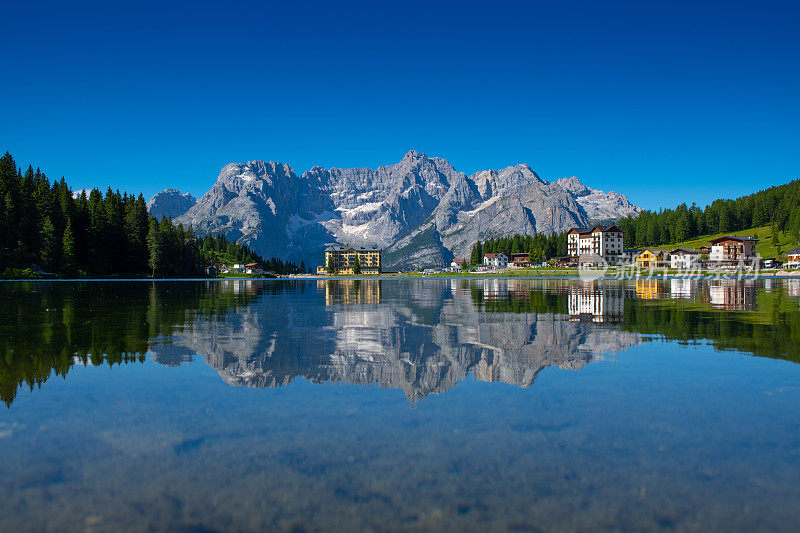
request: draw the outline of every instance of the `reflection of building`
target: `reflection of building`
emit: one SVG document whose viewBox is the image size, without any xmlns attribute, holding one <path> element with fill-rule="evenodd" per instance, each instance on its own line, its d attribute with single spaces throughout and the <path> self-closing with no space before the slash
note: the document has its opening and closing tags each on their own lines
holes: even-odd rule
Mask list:
<svg viewBox="0 0 800 533">
<path fill-rule="evenodd" d="M 573 261 L 577 261 L 580 256 L 598 256 L 608 263 L 616 262 L 623 251 L 623 239 L 624 233 L 618 226 L 596 226 L 592 228 L 572 228 L 568 233 L 568 239 L 567 248 L 568 254 Z"/>
<path fill-rule="evenodd" d="M 800 280 L 796 279 L 789 279 L 785 281 L 787 289 L 788 294 L 795 297 L 800 296 Z"/>
<path fill-rule="evenodd" d="M 361 247 L 357 248 L 348 246 L 334 245 L 325 249 L 325 263 L 322 267 L 317 269 L 319 274 L 325 273 L 340 274 L 355 274 L 354 269 L 357 260 L 361 274 L 380 274 L 382 265 L 381 260 L 381 250 Z M 333 272 L 328 272 L 329 266 Z"/>
<path fill-rule="evenodd" d="M 756 244 L 760 241 L 753 237 L 727 236 L 711 240 L 712 247 L 709 259 L 713 262 L 721 264 L 732 264 L 742 262 L 749 263 L 756 259 Z"/>
<path fill-rule="evenodd" d="M 697 280 L 674 278 L 670 280 L 670 293 L 672 298 L 683 299 L 693 299 L 697 296 L 698 290 L 698 284 Z"/>
<path fill-rule="evenodd" d="M 636 297 L 644 299 L 654 299 L 658 298 L 659 294 L 658 280 L 652 279 L 638 279 L 636 282 Z"/>
<path fill-rule="evenodd" d="M 482 281 L 483 295 L 486 300 L 490 300 L 504 298 L 508 295 L 509 289 L 509 285 L 508 281 L 500 279 L 486 279 Z"/>
<path fill-rule="evenodd" d="M 719 309 L 736 311 L 755 310 L 756 306 L 756 292 L 755 285 L 752 281 L 724 280 L 712 280 L 709 288 L 710 302 L 712 306 Z"/>
<path fill-rule="evenodd" d="M 377 280 L 321 280 L 317 282 L 318 291 L 324 288 L 326 305 L 339 304 L 376 303 L 381 303 L 381 282 Z"/>
<path fill-rule="evenodd" d="M 571 320 L 582 320 L 589 319 L 596 323 L 609 322 L 619 322 L 624 313 L 624 289 L 620 287 L 597 287 L 590 285 L 581 287 L 573 287 L 570 291 L 568 299 L 568 311 Z"/>
</svg>

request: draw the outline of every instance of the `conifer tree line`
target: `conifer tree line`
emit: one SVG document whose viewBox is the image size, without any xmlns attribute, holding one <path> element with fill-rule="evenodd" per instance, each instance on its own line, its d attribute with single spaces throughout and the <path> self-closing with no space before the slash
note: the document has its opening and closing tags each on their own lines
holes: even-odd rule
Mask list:
<svg viewBox="0 0 800 533">
<path fill-rule="evenodd" d="M 41 271 L 65 276 L 128 274 L 140 275 L 148 273 L 156 277 L 204 275 L 206 266 L 229 262 L 258 263 L 278 273 L 294 273 L 300 270 L 296 265 L 276 260 L 265 261 L 246 247 L 227 241 L 222 235 L 198 239 L 191 227 L 175 226 L 167 217 L 159 221 L 149 215 L 144 197 L 107 189 L 105 195 L 96 189 L 75 196 L 63 177 L 52 183 L 44 173 L 29 166 L 25 172 L 17 167 L 12 155 L 7 152 L 0 159 L 0 273 L 10 274 L 13 269 L 26 269 L 37 265 Z"/>
<path fill-rule="evenodd" d="M 688 206 L 684 203 L 673 209 L 667 209 L 656 212 L 645 210 L 635 217 L 630 216 L 622 219 L 617 224 L 625 233 L 625 247 L 638 248 L 663 244 L 679 243 L 700 236 L 736 232 L 758 227 L 771 226 L 770 231 L 775 235 L 778 231 L 790 234 L 795 241 L 800 241 L 800 180 L 794 180 L 787 184 L 776 186 L 736 199 L 719 199 L 702 209 L 694 204 Z"/>
<path fill-rule="evenodd" d="M 527 235 L 516 234 L 511 237 L 490 238 L 483 242 L 478 241 L 472 248 L 469 260 L 471 265 L 475 266 L 483 264 L 484 253 L 502 253 L 509 257 L 513 254 L 528 254 L 529 259 L 533 262 L 539 262 L 556 257 L 567 255 L 567 232 L 562 233 Z"/>
</svg>

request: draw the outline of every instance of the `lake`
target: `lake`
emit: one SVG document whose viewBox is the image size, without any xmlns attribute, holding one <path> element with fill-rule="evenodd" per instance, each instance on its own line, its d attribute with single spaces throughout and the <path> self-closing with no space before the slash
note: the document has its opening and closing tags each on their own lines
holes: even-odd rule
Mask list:
<svg viewBox="0 0 800 533">
<path fill-rule="evenodd" d="M 635 280 L 493 279 L 0 282 L 0 530 L 175 531 L 288 530 L 582 530 L 797 531 L 800 519 L 800 280 Z"/>
</svg>

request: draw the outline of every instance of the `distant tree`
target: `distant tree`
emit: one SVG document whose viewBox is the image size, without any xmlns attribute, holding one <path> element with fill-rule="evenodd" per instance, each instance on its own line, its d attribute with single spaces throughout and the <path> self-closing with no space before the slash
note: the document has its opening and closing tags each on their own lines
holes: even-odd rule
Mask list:
<svg viewBox="0 0 800 533">
<path fill-rule="evenodd" d="M 300 267 L 300 273 L 306 274 L 306 268 L 304 263 L 305 262 L 301 260 Z"/>
<path fill-rule="evenodd" d="M 483 264 L 483 249 L 482 245 L 479 240 L 472 248 L 470 262 L 472 266 L 477 266 Z"/>
<path fill-rule="evenodd" d="M 335 270 L 335 268 L 332 256 L 329 256 L 327 262 L 326 268 L 326 272 L 329 274 L 334 274 Z"/>
<path fill-rule="evenodd" d="M 687 240 L 689 236 L 689 214 L 682 216 L 679 220 L 676 226 L 675 233 L 675 242 L 681 243 Z"/>
<path fill-rule="evenodd" d="M 74 275 L 76 271 L 76 264 L 75 243 L 71 219 L 67 223 L 63 236 L 62 245 L 61 272 L 66 275 Z"/>
<path fill-rule="evenodd" d="M 148 254 L 148 264 L 152 271 L 152 276 L 155 277 L 157 271 L 161 267 L 162 259 L 162 245 L 159 225 L 155 218 L 151 218 L 149 222 L 149 229 L 147 238 Z"/>
<path fill-rule="evenodd" d="M 353 264 L 353 273 L 357 275 L 361 273 L 361 268 L 359 259 L 357 253 Z"/>
<path fill-rule="evenodd" d="M 41 257 L 42 266 L 46 269 L 49 270 L 55 269 L 57 265 L 57 238 L 55 228 L 49 216 L 45 220 L 42 228 L 41 235 L 42 248 Z"/>
</svg>

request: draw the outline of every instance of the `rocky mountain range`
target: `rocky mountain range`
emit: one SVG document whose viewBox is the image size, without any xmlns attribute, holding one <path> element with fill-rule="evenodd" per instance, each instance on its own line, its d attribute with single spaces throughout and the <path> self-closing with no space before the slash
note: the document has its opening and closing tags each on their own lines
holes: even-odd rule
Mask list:
<svg viewBox="0 0 800 533">
<path fill-rule="evenodd" d="M 198 202 L 192 195 L 187 193 L 183 194 L 177 189 L 171 188 L 156 194 L 147 203 L 148 212 L 159 220 L 163 217 L 175 218 L 185 213 Z"/>
<path fill-rule="evenodd" d="M 175 222 L 193 226 L 198 234 L 223 233 L 231 240 L 247 245 L 264 257 L 282 258 L 313 265 L 322 263 L 322 249 L 330 243 L 384 248 L 384 268 L 405 268 L 417 265 L 444 264 L 454 257 L 465 257 L 475 241 L 500 236 L 557 232 L 598 219 L 610 219 L 638 213 L 640 208 L 630 203 L 625 196 L 586 187 L 575 177 L 549 182 L 541 178 L 525 163 L 498 170 L 480 171 L 468 176 L 443 159 L 411 150 L 397 163 L 376 168 L 328 169 L 316 166 L 299 176 L 290 166 L 275 162 L 256 161 L 230 164 L 223 168 L 215 184 L 196 204 L 178 214 L 178 192 L 162 193 L 164 205 L 177 208 L 171 212 Z M 157 195 L 151 202 L 163 202 Z"/>
</svg>

